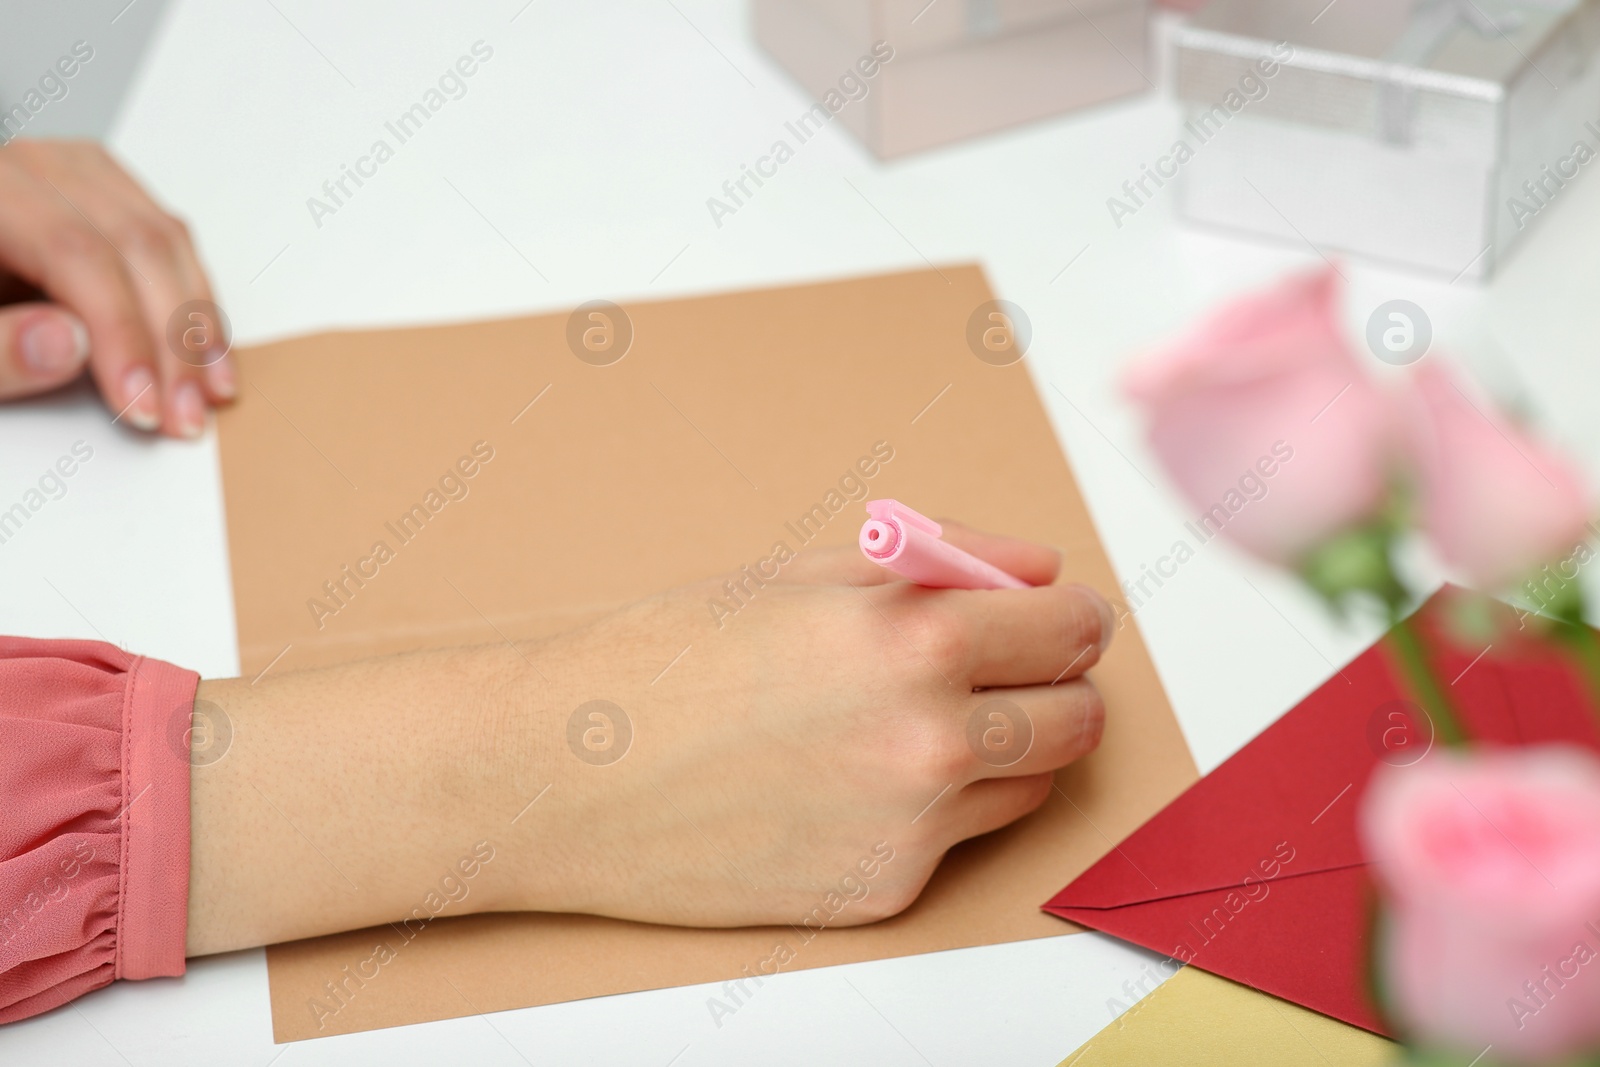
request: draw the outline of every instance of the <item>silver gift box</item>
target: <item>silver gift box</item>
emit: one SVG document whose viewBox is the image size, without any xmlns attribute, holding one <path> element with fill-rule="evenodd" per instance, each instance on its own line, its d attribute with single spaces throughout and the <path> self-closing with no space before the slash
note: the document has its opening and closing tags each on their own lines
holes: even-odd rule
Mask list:
<svg viewBox="0 0 1600 1067">
<path fill-rule="evenodd" d="M 1184 154 L 1175 147 L 1144 188 L 1174 180 L 1179 213 L 1188 219 L 1417 267 L 1457 278 L 1487 279 L 1526 230 L 1560 210 L 1564 190 L 1587 169 L 1600 169 L 1600 0 L 1510 3 L 1500 0 L 1216 0 L 1174 34 L 1174 87 L 1184 113 Z"/>
</svg>

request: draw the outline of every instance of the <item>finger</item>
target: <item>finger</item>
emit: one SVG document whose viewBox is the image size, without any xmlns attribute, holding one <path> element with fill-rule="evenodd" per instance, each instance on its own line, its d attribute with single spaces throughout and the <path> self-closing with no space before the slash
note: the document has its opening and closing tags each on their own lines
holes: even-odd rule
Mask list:
<svg viewBox="0 0 1600 1067">
<path fill-rule="evenodd" d="M 172 251 L 190 301 L 204 306 L 193 309 L 184 321 L 185 331 L 179 335 L 179 345 L 189 346 L 181 339 L 191 333 L 197 334 L 196 343 L 202 345 L 201 354 L 202 375 L 207 397 L 214 404 L 227 403 L 235 398 L 237 390 L 236 368 L 232 354 L 230 327 L 215 304 L 210 284 L 187 227 L 181 220 L 172 219 L 176 228 Z"/>
<path fill-rule="evenodd" d="M 11 400 L 51 390 L 72 381 L 82 372 L 89 353 L 89 336 L 84 324 L 74 315 L 54 305 L 42 303 L 30 303 L 0 308 L 0 400 Z"/>
<path fill-rule="evenodd" d="M 940 609 L 955 613 L 955 628 L 965 633 L 968 680 L 977 687 L 1016 686 L 1051 683 L 1076 677 L 1096 664 L 1115 633 L 1115 614 L 1105 599 L 1091 588 L 1076 583 L 1013 590 L 942 590 Z"/>
<path fill-rule="evenodd" d="M 215 304 L 210 284 L 186 225 L 166 211 L 100 146 L 92 146 L 80 165 L 87 180 L 109 193 L 115 202 L 107 212 L 130 238 L 130 256 L 144 268 L 141 256 L 149 257 L 152 297 L 146 313 L 163 359 L 164 381 L 192 378 L 200 383 L 206 400 L 215 403 L 233 399 L 236 391 L 235 367 L 228 353 L 231 342 L 228 326 Z"/>
<path fill-rule="evenodd" d="M 1053 772 L 1094 751 L 1102 737 L 1105 718 L 1104 703 L 1092 683 L 1083 678 L 1052 685 L 993 690 L 973 695 L 963 724 L 968 747 L 973 756 L 972 779 L 1021 777 Z"/>
<path fill-rule="evenodd" d="M 188 280 L 174 248 L 182 238 L 176 221 L 165 216 L 103 150 L 90 146 L 78 146 L 61 159 L 55 179 L 61 194 L 113 245 L 137 280 L 133 288 L 156 361 L 163 433 L 175 437 L 194 437 L 203 432 L 207 403 L 202 377 L 205 348 L 192 352 L 169 339 L 168 322 L 181 313 L 190 297 Z"/>
<path fill-rule="evenodd" d="M 0 257 L 16 275 L 35 285 L 83 320 L 89 334 L 90 368 L 104 397 L 120 418 L 141 429 L 154 430 L 161 422 L 152 346 L 128 270 L 116 250 L 56 190 L 14 168 L 0 167 L 0 197 L 11 209 L 0 213 Z"/>
<path fill-rule="evenodd" d="M 1053 774 L 1037 774 L 1030 776 L 983 780 L 967 785 L 956 795 L 948 825 L 953 837 L 952 843 L 981 835 L 1001 828 L 1035 811 L 1048 800 L 1053 790 Z"/>
<path fill-rule="evenodd" d="M 943 539 L 1033 585 L 1043 585 L 1053 582 L 1061 566 L 1061 554 L 1055 549 L 1019 538 L 984 532 L 953 520 L 940 520 Z M 852 545 L 813 549 L 802 553 L 790 564 L 783 568 L 784 577 L 793 581 L 815 584 L 847 582 L 856 585 L 875 585 L 902 580 L 893 572 L 867 559 L 857 546 Z M 859 524 L 851 524 L 852 536 L 859 528 Z M 859 517 L 864 523 L 866 516 L 864 512 Z"/>
<path fill-rule="evenodd" d="M 210 355 L 206 337 L 188 345 L 183 342 L 197 330 L 208 330 L 210 322 L 188 323 L 190 291 L 175 249 L 178 238 L 175 221 L 118 205 L 107 225 L 145 284 L 136 288 L 146 325 L 156 352 L 163 406 L 162 431 L 169 436 L 192 438 L 203 433 L 208 402 L 203 373 Z M 176 314 L 179 318 L 178 328 L 169 332 L 168 323 Z M 193 312 L 203 320 L 205 312 Z"/>
<path fill-rule="evenodd" d="M 1047 585 L 1055 581 L 1061 566 L 1061 553 L 1057 549 L 1019 538 L 982 531 L 955 520 L 939 519 L 944 540 L 994 565 L 1031 585 Z"/>
</svg>

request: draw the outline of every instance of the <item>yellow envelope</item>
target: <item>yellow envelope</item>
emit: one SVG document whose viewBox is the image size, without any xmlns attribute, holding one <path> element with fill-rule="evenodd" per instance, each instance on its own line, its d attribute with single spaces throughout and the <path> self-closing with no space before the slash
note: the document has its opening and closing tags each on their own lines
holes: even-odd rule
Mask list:
<svg viewBox="0 0 1600 1067">
<path fill-rule="evenodd" d="M 1239 1067 L 1246 1064 L 1270 1064 L 1276 1067 L 1366 1067 L 1399 1062 L 1403 1054 L 1399 1045 L 1379 1036 L 1188 965 L 1135 1004 L 1065 1060 L 1058 1067 L 1150 1067 L 1177 1063 L 1189 1067 Z"/>
</svg>

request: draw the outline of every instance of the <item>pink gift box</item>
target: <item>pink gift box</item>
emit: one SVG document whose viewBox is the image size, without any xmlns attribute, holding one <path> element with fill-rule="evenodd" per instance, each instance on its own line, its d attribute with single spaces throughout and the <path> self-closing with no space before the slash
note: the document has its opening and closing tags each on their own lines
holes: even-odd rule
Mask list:
<svg viewBox="0 0 1600 1067">
<path fill-rule="evenodd" d="M 819 102 L 808 114 L 817 127 L 837 120 L 881 159 L 892 158 L 1052 116 L 1150 88 L 1147 0 L 753 0 L 753 21 L 757 40 Z"/>
</svg>

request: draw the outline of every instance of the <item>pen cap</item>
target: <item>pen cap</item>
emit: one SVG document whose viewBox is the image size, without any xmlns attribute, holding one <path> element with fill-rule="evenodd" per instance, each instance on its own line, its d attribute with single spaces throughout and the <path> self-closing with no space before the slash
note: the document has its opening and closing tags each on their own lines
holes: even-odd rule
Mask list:
<svg viewBox="0 0 1600 1067">
<path fill-rule="evenodd" d="M 941 539 L 942 526 L 895 500 L 885 499 L 867 502 L 869 518 L 860 531 L 857 544 L 867 558 L 908 580 L 927 587 L 976 589 L 1023 588 L 1027 583 Z"/>
<path fill-rule="evenodd" d="M 886 562 L 896 557 L 918 531 L 937 539 L 943 532 L 939 524 L 895 500 L 887 498 L 866 502 L 869 518 L 860 531 L 858 543 L 864 554 L 880 562 Z"/>
<path fill-rule="evenodd" d="M 866 555 L 877 560 L 885 560 L 892 557 L 903 541 L 899 527 L 890 521 L 870 519 L 863 525 L 859 535 L 859 546 Z"/>
</svg>

